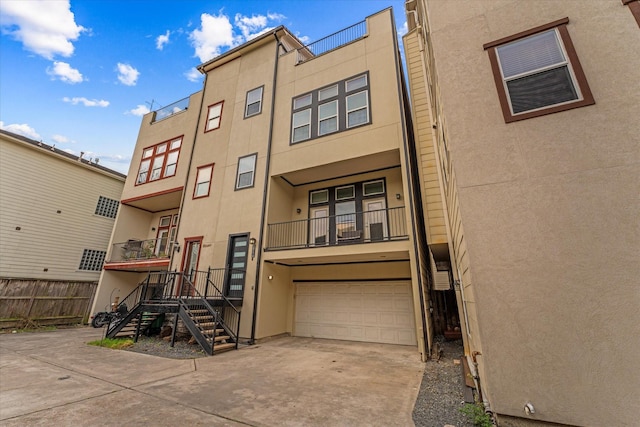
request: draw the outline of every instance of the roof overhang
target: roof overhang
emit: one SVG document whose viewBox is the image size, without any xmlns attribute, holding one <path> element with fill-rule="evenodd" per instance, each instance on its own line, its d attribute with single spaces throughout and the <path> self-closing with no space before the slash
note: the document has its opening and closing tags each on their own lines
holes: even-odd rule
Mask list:
<svg viewBox="0 0 640 427">
<path fill-rule="evenodd" d="M 122 204 L 144 210 L 152 213 L 179 208 L 181 203 L 182 195 L 184 187 L 178 187 L 159 192 L 121 200 Z"/>
</svg>

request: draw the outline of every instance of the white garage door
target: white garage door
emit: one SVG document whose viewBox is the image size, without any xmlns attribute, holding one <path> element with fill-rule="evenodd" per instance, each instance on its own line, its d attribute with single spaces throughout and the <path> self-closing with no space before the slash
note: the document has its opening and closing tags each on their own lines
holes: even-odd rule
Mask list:
<svg viewBox="0 0 640 427">
<path fill-rule="evenodd" d="M 343 282 L 321 283 L 296 283 L 296 303 L 294 335 L 298 336 L 409 345 L 417 345 L 411 287 L 410 282 L 401 281 L 397 282 Z"/>
</svg>

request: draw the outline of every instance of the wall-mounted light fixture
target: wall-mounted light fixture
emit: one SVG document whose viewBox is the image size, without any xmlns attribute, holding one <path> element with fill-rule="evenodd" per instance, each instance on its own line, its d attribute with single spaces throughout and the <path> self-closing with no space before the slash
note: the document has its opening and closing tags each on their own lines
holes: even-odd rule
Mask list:
<svg viewBox="0 0 640 427">
<path fill-rule="evenodd" d="M 174 252 L 179 253 L 180 251 L 180 244 L 177 242 L 176 242 L 173 247 Z"/>
<path fill-rule="evenodd" d="M 297 208 L 296 211 L 297 214 L 300 214 L 301 213 L 301 209 L 299 208 Z"/>
<path fill-rule="evenodd" d="M 396 193 L 396 199 L 399 200 L 401 199 L 401 195 L 400 193 Z"/>
<path fill-rule="evenodd" d="M 273 280 L 273 275 L 269 275 L 268 278 L 269 280 Z"/>
<path fill-rule="evenodd" d="M 152 226 L 151 231 L 156 231 L 156 229 L 157 228 L 153 227 Z"/>
<path fill-rule="evenodd" d="M 251 250 L 251 259 L 252 261 L 255 257 L 256 243 L 256 239 L 252 237 L 253 238 L 250 238 L 249 242 L 252 247 Z"/>
</svg>

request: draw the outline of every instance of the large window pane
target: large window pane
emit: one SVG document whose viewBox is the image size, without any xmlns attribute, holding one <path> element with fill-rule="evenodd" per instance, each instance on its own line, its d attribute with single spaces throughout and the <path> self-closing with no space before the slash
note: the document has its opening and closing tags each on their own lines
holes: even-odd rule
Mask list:
<svg viewBox="0 0 640 427">
<path fill-rule="evenodd" d="M 533 71 L 564 62 L 565 58 L 559 43 L 555 30 L 551 30 L 546 32 L 538 34 L 501 46 L 496 49 L 499 57 L 503 75 L 506 78 L 520 74 Z"/>
<path fill-rule="evenodd" d="M 319 125 L 318 134 L 321 135 L 337 131 L 338 129 L 338 122 L 337 118 L 338 110 L 338 100 L 320 105 L 318 109 Z"/>
<path fill-rule="evenodd" d="M 368 122 L 368 106 L 367 91 L 348 96 L 346 101 L 347 107 L 347 127 L 352 127 L 358 125 L 363 124 Z"/>
<path fill-rule="evenodd" d="M 512 80 L 507 82 L 508 91 L 512 107 L 514 114 L 578 99 L 578 95 L 573 85 L 571 77 L 567 65 L 562 67 L 535 74 Z"/>
<path fill-rule="evenodd" d="M 236 185 L 237 189 L 253 186 L 254 178 L 256 155 L 252 155 L 240 159 L 238 165 L 238 173 Z"/>
<path fill-rule="evenodd" d="M 166 156 L 160 156 L 154 158 L 153 164 L 150 177 L 149 180 L 151 181 L 159 179 L 161 174 L 162 168 L 164 161 L 164 157 Z"/>
<path fill-rule="evenodd" d="M 292 142 L 296 142 L 311 138 L 310 137 L 311 124 L 311 110 L 307 109 L 293 114 L 293 127 Z"/>
</svg>

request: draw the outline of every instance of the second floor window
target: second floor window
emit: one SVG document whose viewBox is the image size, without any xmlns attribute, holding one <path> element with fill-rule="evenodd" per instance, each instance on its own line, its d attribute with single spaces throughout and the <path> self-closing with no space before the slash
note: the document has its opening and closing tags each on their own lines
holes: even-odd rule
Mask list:
<svg viewBox="0 0 640 427">
<path fill-rule="evenodd" d="M 182 137 L 158 144 L 154 146 L 145 148 L 143 151 L 141 163 L 136 181 L 136 185 L 142 184 L 164 178 L 174 176 L 176 172 L 178 158 L 181 145 Z"/>
<path fill-rule="evenodd" d="M 197 172 L 193 198 L 205 197 L 209 195 L 212 175 L 214 164 L 203 166 L 197 168 Z"/>
<path fill-rule="evenodd" d="M 241 189 L 246 188 L 253 187 L 254 183 L 254 176 L 257 154 L 251 154 L 253 155 L 246 156 L 239 159 L 238 164 L 236 183 L 236 189 Z"/>
</svg>

